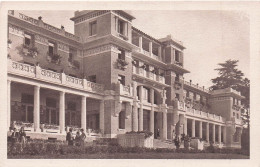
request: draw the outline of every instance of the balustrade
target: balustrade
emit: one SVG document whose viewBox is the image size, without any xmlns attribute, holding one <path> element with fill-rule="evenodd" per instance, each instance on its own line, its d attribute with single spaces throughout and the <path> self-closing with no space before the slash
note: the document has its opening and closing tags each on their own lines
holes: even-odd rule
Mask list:
<svg viewBox="0 0 260 167">
<path fill-rule="evenodd" d="M 66 76 L 66 81 L 71 83 L 82 87 L 83 85 L 83 79 L 75 78 L 77 77 Z"/>
<path fill-rule="evenodd" d="M 96 92 L 101 92 L 104 90 L 104 86 L 103 85 L 91 82 L 84 79 L 82 79 L 66 75 L 63 73 L 58 73 L 50 70 L 42 69 L 41 67 L 37 66 L 33 66 L 26 64 L 13 61 L 10 59 L 8 59 L 8 72 L 24 76 L 31 77 L 43 80 L 48 80 L 46 81 L 54 82 L 60 84 L 64 84 L 68 86 L 75 86 L 82 89 L 90 90 Z M 65 83 L 62 82 L 65 81 Z"/>
<path fill-rule="evenodd" d="M 80 39 L 80 38 L 70 33 L 66 32 L 64 34 L 64 30 L 61 29 L 53 26 L 46 23 L 43 23 L 43 27 L 41 27 L 50 31 L 54 32 L 67 37 L 74 40 L 79 41 Z M 12 16 L 23 20 L 27 22 L 36 26 L 40 26 L 39 22 L 41 21 L 38 20 L 23 14 L 15 11 L 13 10 L 11 10 L 11 11 L 7 13 Z"/>
<path fill-rule="evenodd" d="M 184 102 L 177 101 L 177 110 L 180 110 L 185 111 L 187 115 L 190 115 L 198 117 L 202 117 L 216 121 L 220 122 L 224 122 L 225 121 L 224 118 L 218 115 L 218 116 L 216 115 L 207 113 L 199 110 L 193 109 L 191 108 L 193 107 L 186 107 L 186 103 Z"/>
</svg>

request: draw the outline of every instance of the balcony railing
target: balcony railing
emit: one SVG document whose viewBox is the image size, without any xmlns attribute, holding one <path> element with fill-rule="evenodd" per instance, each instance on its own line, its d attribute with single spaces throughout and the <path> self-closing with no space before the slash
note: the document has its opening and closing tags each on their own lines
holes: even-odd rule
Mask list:
<svg viewBox="0 0 260 167">
<path fill-rule="evenodd" d="M 40 22 L 42 22 L 42 21 L 38 19 L 38 20 L 31 17 L 25 15 L 16 11 L 12 10 L 7 13 L 12 16 L 27 22 L 36 26 L 39 26 L 43 28 L 53 32 L 64 36 L 73 40 L 79 41 L 81 39 L 77 36 L 76 36 L 73 34 L 66 32 L 63 30 L 59 28 L 57 28 L 53 26 L 46 23 L 43 23 L 43 26 L 41 26 Z"/>
<path fill-rule="evenodd" d="M 212 94 L 216 94 L 227 93 L 234 93 L 238 95 L 241 95 L 241 92 L 239 92 L 231 88 L 224 88 L 226 89 L 221 89 L 212 91 Z"/>
<path fill-rule="evenodd" d="M 33 66 L 13 61 L 10 59 L 8 59 L 8 73 L 10 73 L 41 80 L 43 80 L 58 84 L 65 85 L 65 86 L 77 88 L 100 93 L 104 91 L 104 85 L 99 84 L 88 81 L 86 79 L 82 79 L 74 77 L 72 77 L 63 73 L 59 73 L 44 69 L 38 66 Z"/>
<path fill-rule="evenodd" d="M 217 115 L 204 112 L 199 110 L 193 109 L 189 107 L 186 107 L 185 103 L 183 102 L 177 101 L 177 110 L 180 110 L 186 112 L 187 115 L 195 116 L 197 117 L 204 118 L 215 121 L 219 122 L 223 122 L 221 123 L 225 122 L 225 119 L 222 117 Z"/>
<path fill-rule="evenodd" d="M 207 89 L 203 87 L 201 87 L 197 84 L 193 84 L 192 82 L 184 81 L 184 84 L 187 85 L 188 85 L 194 88 L 198 89 L 207 93 L 209 93 L 209 89 Z"/>
<path fill-rule="evenodd" d="M 158 81 L 157 82 L 165 84 L 165 78 L 163 76 L 157 75 L 151 72 L 147 71 L 146 72 L 143 68 L 135 67 L 134 65 L 133 70 L 133 74 L 137 74 L 135 75 L 141 76 L 145 78 L 147 78 L 154 81 Z"/>
</svg>

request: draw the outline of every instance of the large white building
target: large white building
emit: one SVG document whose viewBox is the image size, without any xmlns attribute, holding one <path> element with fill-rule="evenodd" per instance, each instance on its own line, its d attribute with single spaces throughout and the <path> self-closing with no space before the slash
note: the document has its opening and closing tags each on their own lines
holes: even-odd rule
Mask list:
<svg viewBox="0 0 260 167">
<path fill-rule="evenodd" d="M 221 90 L 212 91 L 191 82 L 183 79 L 184 74 L 190 72 L 184 68 L 183 53 L 184 47 L 182 43 L 168 36 L 161 39 L 157 39 L 136 28 L 131 24 L 134 17 L 125 11 L 117 10 L 94 10 L 92 11 L 76 11 L 75 16 L 71 19 L 74 23 L 75 34 L 65 32 L 64 27 L 58 28 L 43 22 L 44 18 L 37 16 L 28 16 L 15 11 L 9 11 L 8 18 L 8 78 L 7 82 L 8 88 L 8 126 L 25 127 L 30 138 L 56 138 L 64 141 L 67 127 L 82 128 L 88 131 L 92 136 L 113 138 L 129 131 L 150 131 L 154 133 L 154 138 L 164 140 L 172 138 L 174 132 L 177 135 L 188 134 L 192 137 L 196 137 L 229 147 L 241 147 L 241 135 L 243 123 L 241 119 L 241 101 L 242 97 L 240 93 L 230 88 Z"/>
</svg>

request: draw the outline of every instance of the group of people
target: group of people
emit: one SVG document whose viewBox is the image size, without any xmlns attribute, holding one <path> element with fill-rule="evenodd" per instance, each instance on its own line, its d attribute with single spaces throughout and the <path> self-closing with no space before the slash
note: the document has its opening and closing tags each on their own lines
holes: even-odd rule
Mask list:
<svg viewBox="0 0 260 167">
<path fill-rule="evenodd" d="M 25 146 L 26 142 L 26 134 L 24 130 L 24 127 L 21 127 L 19 131 L 18 130 L 17 128 L 12 128 L 10 127 L 9 135 L 10 134 L 9 136 L 8 134 L 8 141 L 10 141 L 12 145 L 12 150 L 14 147 L 15 143 L 21 143 L 21 152 Z"/>
<path fill-rule="evenodd" d="M 72 133 L 72 130 L 74 129 L 70 128 L 69 131 L 66 136 L 66 141 L 67 141 L 69 146 L 74 146 L 72 145 L 79 146 L 84 146 L 84 142 L 86 138 L 86 133 L 85 135 L 84 129 L 81 129 L 76 132 L 76 136 L 74 137 Z"/>
<path fill-rule="evenodd" d="M 15 128 L 11 129 L 10 130 L 9 142 L 10 141 L 13 143 L 19 142 L 23 144 L 25 144 L 26 140 L 26 132 L 24 131 L 24 127 L 21 127 L 19 131 Z"/>
</svg>

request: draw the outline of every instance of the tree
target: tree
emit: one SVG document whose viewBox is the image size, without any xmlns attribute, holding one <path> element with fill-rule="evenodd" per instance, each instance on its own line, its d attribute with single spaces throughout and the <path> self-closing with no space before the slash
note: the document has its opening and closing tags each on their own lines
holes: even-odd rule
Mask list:
<svg viewBox="0 0 260 167">
<path fill-rule="evenodd" d="M 242 111 L 242 118 L 246 124 L 247 125 L 249 125 L 249 121 L 250 95 L 250 80 L 247 78 L 243 78 L 244 76 L 243 72 L 238 69 L 237 68 L 237 63 L 240 61 L 236 60 L 228 60 L 224 62 L 226 63 L 219 63 L 218 65 L 222 66 L 221 67 L 216 69 L 214 69 L 218 71 L 219 76 L 213 79 L 212 78 L 213 86 L 210 87 L 211 90 L 223 89 L 231 87 L 231 88 L 241 92 L 241 95 L 245 97 L 242 101 L 243 106 Z"/>
</svg>

